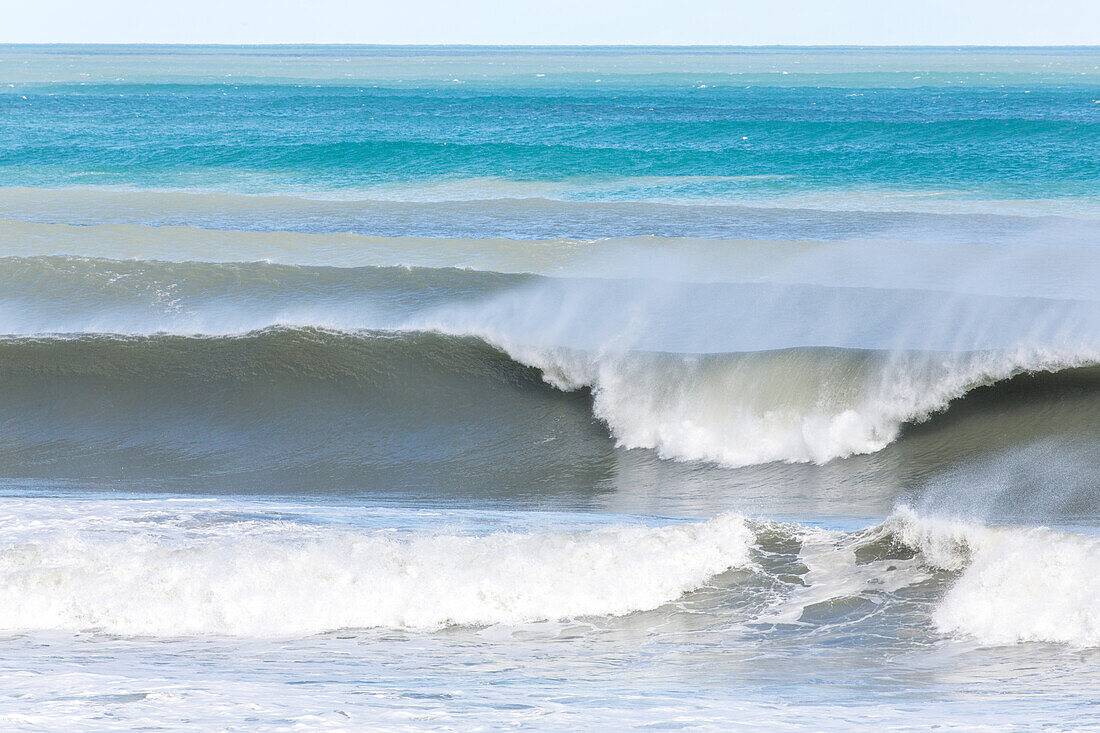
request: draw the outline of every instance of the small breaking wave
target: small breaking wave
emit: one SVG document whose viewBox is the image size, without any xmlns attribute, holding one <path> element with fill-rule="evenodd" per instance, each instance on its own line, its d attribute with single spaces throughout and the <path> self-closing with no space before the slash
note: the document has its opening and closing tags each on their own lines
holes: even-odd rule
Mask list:
<svg viewBox="0 0 1100 733">
<path fill-rule="evenodd" d="M 369 532 L 311 528 L 284 522 L 229 534 L 187 533 L 122 534 L 64 527 L 5 545 L 0 554 L 0 629 L 91 631 L 128 635 L 175 636 L 205 634 L 252 636 L 298 636 L 342 629 L 378 627 L 430 630 L 445 626 L 508 624 L 622 614 L 655 608 L 706 582 L 712 576 L 747 563 L 752 534 L 741 517 L 726 515 L 707 521 L 651 528 L 625 526 L 579 532 L 537 533 L 501 532 L 478 536 L 421 533 L 403 536 L 387 530 Z"/>
<path fill-rule="evenodd" d="M 1100 561 L 1100 538 L 1039 527 L 996 527 L 970 522 L 926 518 L 902 508 L 883 525 L 900 542 L 919 551 L 924 562 L 935 568 L 959 573 L 935 611 L 932 619 L 940 632 L 965 634 L 984 644 L 1009 644 L 1021 642 L 1054 642 L 1079 647 L 1100 646 L 1100 580 L 1094 571 Z"/>
<path fill-rule="evenodd" d="M 868 614 L 917 613 L 930 628 L 944 637 L 985 645 L 1006 645 L 1034 642 L 1056 643 L 1075 648 L 1100 647 L 1100 585 L 1093 570 L 1100 559 L 1100 537 L 1033 526 L 1000 526 L 921 514 L 903 505 L 879 525 L 850 533 L 791 524 L 767 523 L 757 530 L 760 539 L 764 530 L 798 541 L 799 578 L 767 605 L 756 622 L 820 629 L 853 621 L 827 612 L 830 607 L 852 607 L 855 600 L 869 605 Z"/>
</svg>

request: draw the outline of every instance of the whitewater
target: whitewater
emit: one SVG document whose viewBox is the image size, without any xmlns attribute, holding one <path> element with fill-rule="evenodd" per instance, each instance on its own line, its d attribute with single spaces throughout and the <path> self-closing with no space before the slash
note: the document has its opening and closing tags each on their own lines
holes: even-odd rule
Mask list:
<svg viewBox="0 0 1100 733">
<path fill-rule="evenodd" d="M 0 47 L 0 489 L 0 722 L 6 730 L 250 729 L 269 730 L 561 729 L 1084 730 L 1100 725 L 1093 703 L 1100 688 L 1100 259 L 1100 57 L 1094 49 L 624 49 L 88 47 Z"/>
</svg>

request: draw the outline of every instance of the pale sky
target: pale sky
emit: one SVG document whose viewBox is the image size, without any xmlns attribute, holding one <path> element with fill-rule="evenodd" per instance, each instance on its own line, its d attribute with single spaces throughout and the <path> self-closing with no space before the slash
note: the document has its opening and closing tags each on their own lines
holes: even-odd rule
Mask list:
<svg viewBox="0 0 1100 733">
<path fill-rule="evenodd" d="M 240 43 L 684 44 L 754 45 L 776 44 L 935 45 L 1100 45 L 1100 0 L 723 0 L 362 0 L 0 0 L 0 42 Z"/>
</svg>

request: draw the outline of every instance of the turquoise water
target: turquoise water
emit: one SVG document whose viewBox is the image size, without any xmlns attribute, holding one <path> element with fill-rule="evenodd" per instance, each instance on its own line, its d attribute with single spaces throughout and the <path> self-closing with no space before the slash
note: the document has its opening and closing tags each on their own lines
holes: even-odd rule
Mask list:
<svg viewBox="0 0 1100 733">
<path fill-rule="evenodd" d="M 638 51 L 626 56 L 609 49 L 558 56 L 530 51 L 439 51 L 419 60 L 413 50 L 319 48 L 285 58 L 273 52 L 194 49 L 180 71 L 167 58 L 106 50 L 89 55 L 88 72 L 78 72 L 70 50 L 7 48 L 0 67 L 18 74 L 0 97 L 0 184 L 8 186 L 116 185 L 143 188 L 211 188 L 256 193 L 286 190 L 338 193 L 403 184 L 426 186 L 489 178 L 493 186 L 543 184 L 571 200 L 763 198 L 856 190 L 928 191 L 983 198 L 1095 197 L 1100 191 L 1100 55 L 1087 49 L 1029 52 L 1014 59 L 1011 72 L 978 71 L 1005 52 L 855 54 L 852 70 L 815 70 L 820 51 Z M 35 76 L 22 67 L 62 65 L 64 69 Z"/>
<path fill-rule="evenodd" d="M 466 730 L 517 729 L 1076 730 L 1095 728 L 1100 659 L 1100 241 L 1100 49 L 539 48 L 0 46 L 0 690 L 3 729 Z"/>
</svg>

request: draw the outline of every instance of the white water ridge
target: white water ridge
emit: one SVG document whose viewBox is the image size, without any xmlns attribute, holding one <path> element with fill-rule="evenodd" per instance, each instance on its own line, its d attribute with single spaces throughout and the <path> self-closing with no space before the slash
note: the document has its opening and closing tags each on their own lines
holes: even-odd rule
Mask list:
<svg viewBox="0 0 1100 733">
<path fill-rule="evenodd" d="M 302 637 L 325 632 L 376 627 L 427 632 L 450 626 L 520 626 L 534 622 L 613 618 L 674 604 L 691 591 L 710 586 L 714 600 L 698 600 L 676 612 L 731 613 L 733 617 L 808 627 L 817 607 L 853 597 L 904 607 L 903 591 L 939 578 L 930 620 L 941 633 L 991 645 L 1041 641 L 1080 647 L 1100 646 L 1100 604 L 1091 570 L 1100 558 L 1100 538 L 1040 528 L 1000 527 L 928 516 L 903 508 L 876 527 L 847 533 L 788 523 L 753 522 L 731 513 L 708 520 L 648 526 L 625 524 L 556 531 L 533 531 L 529 518 L 512 531 L 453 532 L 453 519 L 392 515 L 414 523 L 406 527 L 359 523 L 357 509 L 325 510 L 294 519 L 280 504 L 251 505 L 237 501 L 144 500 L 137 508 L 103 501 L 73 503 L 57 514 L 38 500 L 4 501 L 7 511 L 0 522 L 0 631 L 65 631 L 168 638 L 189 636 Z M 760 565 L 758 557 L 794 549 L 802 579 Z M 873 556 L 882 542 L 906 548 L 912 559 Z M 743 583 L 748 594 L 743 601 L 720 601 Z M 716 581 L 728 570 L 747 571 L 737 580 Z M 772 583 L 767 604 L 754 596 Z"/>
<path fill-rule="evenodd" d="M 753 535 L 740 517 L 729 514 L 709 521 L 650 528 L 629 526 L 570 533 L 497 532 L 481 536 L 321 529 L 284 522 L 234 522 L 223 527 L 158 530 L 156 522 L 135 518 L 148 532 L 114 532 L 97 519 L 34 529 L 8 528 L 22 539 L 6 538 L 0 554 L 0 629 L 7 631 L 44 630 L 94 631 L 113 634 L 169 636 L 212 634 L 246 636 L 300 636 L 329 631 L 379 626 L 428 630 L 450 625 L 491 625 L 623 614 L 657 607 L 706 582 L 711 576 L 746 564 Z"/>
</svg>

